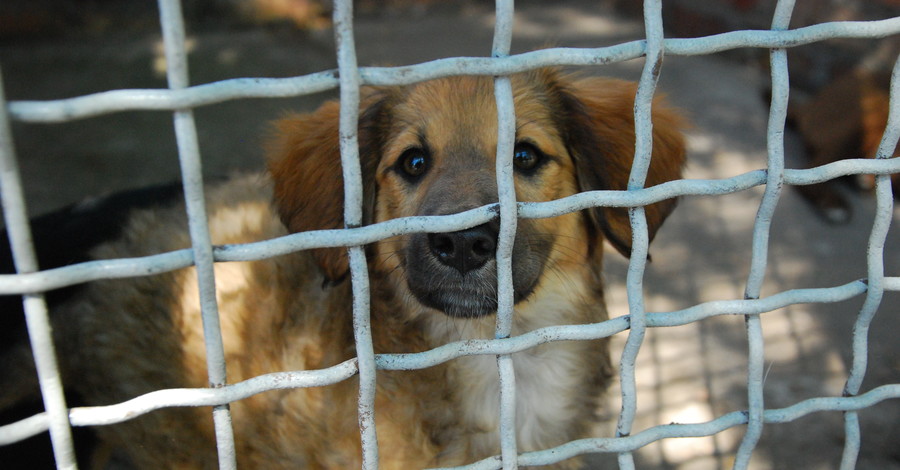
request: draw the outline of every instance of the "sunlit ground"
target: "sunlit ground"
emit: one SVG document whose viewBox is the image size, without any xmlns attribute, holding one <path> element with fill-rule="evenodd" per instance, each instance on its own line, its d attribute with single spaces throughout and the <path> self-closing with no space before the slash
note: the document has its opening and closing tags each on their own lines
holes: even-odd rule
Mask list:
<svg viewBox="0 0 900 470">
<path fill-rule="evenodd" d="M 705 422 L 732 411 L 747 409 L 747 341 L 743 316 L 722 316 L 679 327 L 648 330 L 637 363 L 638 414 L 633 433 L 659 424 Z M 651 247 L 652 262 L 648 266 L 644 287 L 648 312 L 674 311 L 707 301 L 743 299 L 750 263 L 750 242 L 761 190 L 720 197 L 685 198 Z M 859 298 L 840 303 L 796 305 L 762 315 L 765 344 L 764 400 L 767 408 L 781 408 L 812 397 L 840 396 L 849 370 L 851 328 L 863 300 Z M 837 286 L 866 276 L 865 254 L 875 199 L 865 196 L 853 196 L 856 217 L 849 227 L 830 227 L 815 219 L 790 188 L 785 188 L 772 228 L 763 297 L 788 289 Z M 690 141 L 696 156 L 687 176 L 691 178 L 718 178 L 741 173 L 764 165 L 764 132 L 759 123 L 768 111 L 760 104 L 721 114 L 719 125 L 701 117 Z M 790 424 L 767 425 L 750 467 L 761 469 L 799 468 L 826 469 L 838 467 L 843 444 L 842 415 L 836 411 L 812 415 Z M 745 431 L 740 426 L 711 437 L 667 440 L 639 450 L 635 460 L 651 468 L 703 469 L 730 468 Z M 870 364 L 866 389 L 900 380 L 897 345 L 893 338 L 897 327 L 898 295 L 885 295 L 869 340 Z M 857 468 L 900 468 L 895 447 L 898 413 L 897 403 L 887 402 L 863 413 L 863 448 Z M 607 257 L 610 313 L 614 317 L 628 312 L 624 285 L 626 261 L 610 250 Z M 900 248 L 894 229 L 885 248 L 886 271 L 890 276 L 900 272 Z M 608 413 L 614 422 L 620 407 L 616 387 Z M 624 333 L 615 337 L 613 349 L 619 355 L 627 337 Z M 716 77 L 734 87 L 742 82 L 737 76 Z M 732 133 L 727 127 L 744 121 L 744 132 Z M 789 138 L 788 153 L 797 153 L 798 145 Z"/>
</svg>

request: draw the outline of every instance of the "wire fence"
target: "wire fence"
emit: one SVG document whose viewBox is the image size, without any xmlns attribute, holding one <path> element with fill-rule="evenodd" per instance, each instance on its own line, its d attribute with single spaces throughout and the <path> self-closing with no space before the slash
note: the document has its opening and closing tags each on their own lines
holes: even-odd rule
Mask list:
<svg viewBox="0 0 900 470">
<path fill-rule="evenodd" d="M 0 444 L 9 444 L 49 430 L 58 469 L 76 468 L 70 426 L 96 426 L 122 422 L 164 407 L 212 406 L 221 469 L 236 468 L 235 448 L 228 403 L 268 390 L 329 385 L 359 375 L 359 411 L 364 469 L 378 468 L 374 402 L 376 371 L 423 369 L 467 355 L 497 355 L 501 382 L 500 455 L 463 467 L 475 470 L 553 464 L 577 455 L 596 452 L 617 453 L 620 469 L 634 469 L 633 451 L 667 438 L 711 436 L 730 428 L 747 425 L 733 467 L 746 468 L 765 424 L 789 422 L 819 411 L 845 412 L 845 444 L 841 469 L 854 469 L 861 442 L 857 411 L 900 396 L 900 384 L 883 385 L 860 394 L 867 363 L 867 331 L 885 291 L 900 291 L 900 276 L 886 276 L 883 263 L 885 239 L 893 216 L 890 174 L 900 172 L 900 158 L 892 158 L 900 133 L 900 61 L 892 70 L 889 120 L 875 159 L 850 159 L 807 170 L 785 169 L 783 139 L 788 93 L 787 48 L 833 38 L 880 38 L 900 34 L 900 17 L 869 22 L 834 22 L 787 30 L 794 2 L 779 0 L 770 30 L 738 31 L 692 39 L 664 38 L 661 0 L 644 0 L 646 39 L 598 48 L 551 48 L 511 56 L 513 0 L 498 0 L 492 58 L 454 57 L 403 67 L 359 67 L 355 53 L 352 2 L 336 0 L 333 11 L 339 69 L 286 79 L 235 79 L 194 86 L 188 84 L 184 25 L 179 0 L 159 0 L 168 70 L 169 89 L 110 91 L 54 101 L 5 101 L 0 90 L 0 186 L 5 216 L 18 274 L 0 276 L 0 294 L 22 294 L 46 412 L 0 427 Z M 193 248 L 138 258 L 88 262 L 40 271 L 35 260 L 9 120 L 39 123 L 68 121 L 126 110 L 169 110 L 173 112 Z M 296 233 L 272 241 L 212 247 L 205 216 L 199 147 L 192 108 L 238 99 L 292 97 L 339 87 L 341 105 L 340 129 L 347 229 Z M 499 119 L 497 178 L 499 203 L 448 216 L 403 218 L 362 227 L 362 189 L 356 132 L 360 85 L 402 85 L 449 75 L 493 75 Z M 111 406 L 68 409 L 64 399 L 43 292 L 92 280 L 150 275 L 194 265 L 198 271 L 210 388 L 160 390 Z M 592 191 L 545 203 L 517 203 L 512 181 L 513 103 L 508 74 L 546 66 L 578 66 L 615 63 L 643 57 L 645 61 L 635 103 L 636 153 L 627 191 Z M 357 358 L 326 369 L 272 373 L 229 385 L 225 380 L 225 363 L 212 273 L 214 262 L 260 260 L 299 250 L 336 246 L 349 246 Z M 388 237 L 419 232 L 460 230 L 490 221 L 499 209 L 501 223 L 498 251 L 498 306 L 496 339 L 452 343 L 417 354 L 374 354 L 370 332 L 368 271 L 362 246 Z M 770 48 L 772 97 L 769 120 L 767 168 L 717 180 L 679 180 L 643 189 L 651 154 L 650 107 L 664 56 L 709 54 L 739 48 Z M 626 282 L 630 314 L 597 324 L 547 327 L 511 338 L 512 290 L 511 250 L 518 218 L 550 217 L 598 206 L 629 207 L 634 237 Z M 680 311 L 649 313 L 644 309 L 643 282 L 649 240 L 643 206 L 672 197 L 737 193 L 763 184 L 765 191 L 754 227 L 750 271 L 743 300 L 706 302 Z M 745 315 L 749 354 L 747 377 L 748 410 L 732 412 L 700 424 L 663 424 L 632 433 L 637 403 L 635 364 L 647 328 L 682 325 L 720 315 Z M 789 290 L 761 299 L 760 290 L 766 270 L 770 222 L 784 185 L 808 184 L 856 174 L 876 175 L 876 210 L 868 245 L 867 278 L 836 287 Z M 516 447 L 515 377 L 510 355 L 551 341 L 596 339 L 629 331 L 619 367 L 623 404 L 614 437 L 577 440 L 550 449 L 520 453 Z M 767 409 L 763 400 L 763 343 L 759 315 L 795 304 L 835 302 L 861 296 L 866 297 L 853 330 L 853 364 L 842 396 L 811 398 L 783 409 Z"/>
</svg>

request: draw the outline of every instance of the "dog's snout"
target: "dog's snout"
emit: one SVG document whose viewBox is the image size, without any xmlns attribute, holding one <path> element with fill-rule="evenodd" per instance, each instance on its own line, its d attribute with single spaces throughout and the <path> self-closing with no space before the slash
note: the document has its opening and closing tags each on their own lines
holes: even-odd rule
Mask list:
<svg viewBox="0 0 900 470">
<path fill-rule="evenodd" d="M 496 249 L 496 232 L 488 223 L 466 230 L 449 233 L 434 233 L 428 235 L 428 239 L 430 250 L 441 263 L 454 268 L 463 274 L 483 266 L 486 262 L 494 256 Z"/>
</svg>

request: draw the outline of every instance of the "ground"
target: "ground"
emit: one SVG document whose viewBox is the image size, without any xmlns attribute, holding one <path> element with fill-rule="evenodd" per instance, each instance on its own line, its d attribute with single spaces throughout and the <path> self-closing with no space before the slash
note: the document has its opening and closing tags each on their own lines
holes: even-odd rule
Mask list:
<svg viewBox="0 0 900 470">
<path fill-rule="evenodd" d="M 178 167 L 170 112 L 130 112 L 60 124 L 14 124 L 13 128 L 30 210 L 34 215 L 98 194 L 177 179 Z M 729 315 L 674 328 L 650 329 L 637 362 L 638 419 L 633 431 L 671 422 L 701 422 L 746 407 L 746 337 L 743 318 Z M 652 258 L 644 284 L 649 312 L 678 310 L 705 301 L 743 298 L 749 268 L 752 227 L 762 191 L 758 188 L 729 196 L 684 198 L 651 247 Z M 689 178 L 723 178 L 766 166 L 766 76 L 757 69 L 717 56 L 665 58 L 659 88 L 691 116 Z M 165 87 L 163 63 L 159 33 L 121 31 L 99 35 L 81 34 L 0 44 L 0 63 L 8 100 L 40 100 L 72 97 L 111 89 Z M 764 314 L 762 324 L 766 342 L 766 408 L 780 408 L 813 396 L 839 396 L 849 368 L 851 330 L 862 298 L 839 303 L 799 305 Z M 763 297 L 788 289 L 838 286 L 866 276 L 866 245 L 874 211 L 874 199 L 867 194 L 849 193 L 856 216 L 848 226 L 828 226 L 815 217 L 789 187 L 785 187 L 773 223 Z M 189 34 L 191 82 L 197 84 L 235 77 L 289 77 L 335 67 L 331 30 L 305 32 L 286 27 L 217 28 L 207 25 Z M 357 46 L 360 65 L 402 65 L 456 55 L 489 56 L 493 19 L 489 9 L 477 5 L 465 8 L 386 14 L 369 13 L 356 20 Z M 201 108 L 196 111 L 205 174 L 211 178 L 262 166 L 260 143 L 268 122 L 289 110 L 308 110 L 334 92 L 307 97 L 271 100 L 243 100 Z M 550 8 L 529 2 L 517 12 L 514 51 L 524 51 L 547 45 L 595 47 L 642 37 L 642 25 L 589 4 L 561 2 Z M 827 411 L 791 423 L 766 426 L 751 463 L 752 469 L 837 469 L 843 442 L 842 415 Z M 729 467 L 744 431 L 740 426 L 711 438 L 675 439 L 647 446 L 636 454 L 638 468 L 705 469 Z M 900 381 L 900 293 L 886 293 L 869 336 L 869 367 L 862 390 Z M 857 469 L 900 469 L 900 403 L 894 399 L 861 412 L 863 445 Z M 611 251 L 608 256 L 607 283 L 612 316 L 625 314 L 625 260 Z M 896 226 L 900 212 L 894 209 L 894 226 L 884 251 L 887 275 L 900 276 L 900 241 Z M 592 68 L 584 72 L 637 79 L 643 62 L 635 61 Z M 802 149 L 794 135 L 787 134 L 788 167 L 802 166 Z M 619 407 L 615 387 L 604 415 L 614 424 Z M 616 336 L 613 350 L 618 354 L 626 337 Z M 592 467 L 609 461 L 598 457 Z"/>
</svg>

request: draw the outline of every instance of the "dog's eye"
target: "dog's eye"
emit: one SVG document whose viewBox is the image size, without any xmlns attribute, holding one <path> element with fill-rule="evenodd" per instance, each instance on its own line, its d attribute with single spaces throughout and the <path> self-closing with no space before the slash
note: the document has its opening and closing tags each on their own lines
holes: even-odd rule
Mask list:
<svg viewBox="0 0 900 470">
<path fill-rule="evenodd" d="M 542 153 L 532 145 L 528 143 L 519 143 L 515 146 L 513 158 L 513 163 L 517 169 L 525 173 L 530 173 L 538 167 L 542 161 L 543 157 Z"/>
<path fill-rule="evenodd" d="M 416 178 L 424 174 L 428 167 L 428 161 L 426 153 L 422 149 L 416 148 L 412 148 L 405 151 L 401 156 L 398 162 L 399 164 L 399 169 L 402 170 L 403 174 L 408 177 Z"/>
</svg>

